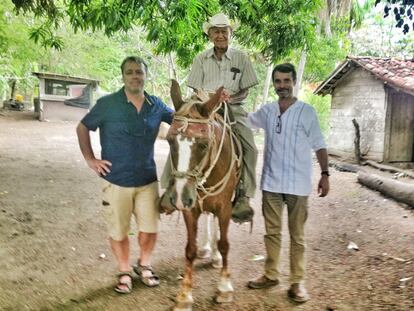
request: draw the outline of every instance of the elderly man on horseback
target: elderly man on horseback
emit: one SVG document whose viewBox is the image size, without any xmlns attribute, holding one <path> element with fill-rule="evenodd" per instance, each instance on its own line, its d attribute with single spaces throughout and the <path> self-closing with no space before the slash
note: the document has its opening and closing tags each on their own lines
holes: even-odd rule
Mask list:
<svg viewBox="0 0 414 311">
<path fill-rule="evenodd" d="M 231 25 L 229 19 L 224 14 L 220 13 L 211 17 L 209 21 L 203 24 L 203 30 L 215 46 L 199 54 L 194 61 L 188 79 L 188 86 L 196 91 L 201 90 L 215 92 L 219 87 L 224 86 L 225 91 L 231 96 L 227 102 L 230 108 L 230 113 L 234 119 L 235 123 L 232 127 L 242 145 L 243 153 L 243 162 L 240 182 L 238 185 L 232 211 L 232 217 L 233 221 L 240 223 L 251 221 L 254 212 L 249 203 L 249 198 L 253 197 L 256 189 L 255 171 L 257 158 L 257 150 L 254 143 L 254 138 L 251 130 L 246 126 L 246 113 L 242 106 L 243 102 L 248 94 L 248 89 L 258 84 L 258 81 L 252 65 L 247 55 L 243 52 L 230 47 L 229 46 L 231 35 L 235 27 Z M 167 187 L 169 178 L 169 169 L 167 168 L 164 172 L 162 180 L 162 186 Z"/>
</svg>

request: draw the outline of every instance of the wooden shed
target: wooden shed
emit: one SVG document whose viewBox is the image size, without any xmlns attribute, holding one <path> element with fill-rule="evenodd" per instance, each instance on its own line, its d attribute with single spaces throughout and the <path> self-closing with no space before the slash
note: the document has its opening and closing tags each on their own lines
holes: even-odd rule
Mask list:
<svg viewBox="0 0 414 311">
<path fill-rule="evenodd" d="M 51 73 L 37 72 L 31 73 L 39 78 L 39 97 L 35 101 L 35 112 L 38 113 L 39 120 L 43 121 L 47 120 L 58 121 L 79 121 L 88 111 L 93 101 L 93 92 L 97 87 L 100 81 L 92 79 Z"/>
<path fill-rule="evenodd" d="M 313 93 L 320 95 L 332 94 L 331 107 L 330 130 L 328 141 L 329 153 L 350 159 L 355 157 L 354 149 L 355 128 L 352 121 L 355 118 L 360 127 L 360 147 L 361 153 L 365 158 L 381 162 L 414 162 L 414 60 L 404 60 L 392 58 L 358 57 L 349 56 Z"/>
</svg>

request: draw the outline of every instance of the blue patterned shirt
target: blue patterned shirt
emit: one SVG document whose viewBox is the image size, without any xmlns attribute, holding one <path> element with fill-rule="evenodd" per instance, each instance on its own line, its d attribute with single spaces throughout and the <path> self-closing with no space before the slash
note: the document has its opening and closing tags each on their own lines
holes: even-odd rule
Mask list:
<svg viewBox="0 0 414 311">
<path fill-rule="evenodd" d="M 106 96 L 99 99 L 96 104 L 86 116 L 81 121 L 88 129 L 94 131 L 99 127 L 100 141 L 102 149 L 101 154 L 101 159 L 110 161 L 112 165 L 110 168 L 111 172 L 103 178 L 110 182 L 119 186 L 128 187 L 136 187 L 146 185 L 157 180 L 156 169 L 154 158 L 154 145 L 160 125 L 162 121 L 171 124 L 173 116 L 173 110 L 168 107 L 157 97 L 149 95 L 145 92 L 145 100 L 140 112 L 138 112 L 134 105 L 128 101 L 123 87 L 119 91 Z"/>
</svg>

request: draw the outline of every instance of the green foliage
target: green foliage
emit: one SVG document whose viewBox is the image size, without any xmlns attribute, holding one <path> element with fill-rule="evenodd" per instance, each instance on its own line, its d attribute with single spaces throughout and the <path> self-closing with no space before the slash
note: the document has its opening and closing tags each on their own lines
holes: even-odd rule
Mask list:
<svg viewBox="0 0 414 311">
<path fill-rule="evenodd" d="M 142 0 L 118 0 L 106 1 L 100 0 L 88 1 L 70 0 L 63 2 L 56 2 L 45 0 L 14 0 L 18 12 L 34 12 L 35 16 L 49 19 L 42 23 L 38 30 L 32 31 L 32 38 L 38 40 L 43 45 L 50 44 L 57 48 L 61 47 L 61 41 L 53 38 L 52 31 L 60 25 L 65 15 L 69 16 L 69 21 L 75 31 L 85 31 L 89 29 L 93 31 L 103 30 L 106 35 L 111 36 L 117 33 L 130 31 L 135 26 L 140 26 L 147 32 L 146 40 L 154 44 L 154 53 L 159 55 L 176 52 L 178 64 L 184 67 L 190 66 L 195 55 L 204 49 L 207 40 L 201 29 L 201 24 L 214 14 L 222 10 L 226 12 L 234 19 L 240 21 L 241 26 L 236 35 L 240 43 L 252 49 L 259 51 L 269 58 L 275 61 L 287 55 L 293 49 L 309 44 L 313 39 L 317 23 L 315 15 L 321 4 L 320 0 L 314 1 L 290 0 L 288 6 L 285 1 L 273 0 L 213 0 L 209 1 L 197 0 L 168 0 L 164 1 Z M 50 32 L 45 31 L 45 27 L 49 27 Z"/>
<path fill-rule="evenodd" d="M 394 21 L 390 19 L 384 19 L 383 14 L 381 10 L 376 10 L 371 12 L 366 16 L 363 27 L 351 34 L 351 55 L 362 55 L 378 57 L 395 57 L 411 59 L 414 54 L 414 31 L 410 32 L 404 35 L 399 29 L 395 28 Z"/>
<path fill-rule="evenodd" d="M 35 43 L 39 43 L 45 48 L 53 48 L 57 50 L 62 50 L 63 46 L 63 40 L 61 37 L 57 36 L 51 31 L 51 27 L 49 22 L 45 22 L 45 23 L 36 28 L 32 28 L 29 33 L 29 38 L 33 40 Z"/>
<path fill-rule="evenodd" d="M 9 0 L 0 4 L 0 80 L 0 99 L 5 95 L 10 96 L 9 91 L 9 84 L 12 80 L 16 80 L 22 89 L 31 89 L 36 81 L 31 75 L 31 71 L 35 70 L 36 66 L 35 60 L 43 55 L 35 43 L 28 39 L 28 24 L 33 24 L 34 22 L 31 18 L 23 19 L 18 17 L 13 14 L 13 6 Z"/>
<path fill-rule="evenodd" d="M 322 81 L 328 77 L 330 73 L 334 70 L 337 64 L 342 61 L 346 58 L 348 49 L 344 46 L 348 42 L 337 36 L 333 36 L 332 38 L 320 37 L 314 42 L 313 48 L 309 50 L 308 54 L 306 68 L 305 66 L 304 80 L 311 82 L 316 81 Z"/>
<path fill-rule="evenodd" d="M 313 94 L 313 90 L 309 87 L 304 88 L 302 92 L 301 97 L 304 102 L 308 103 L 314 107 L 317 112 L 322 132 L 327 137 L 329 133 L 329 128 L 330 108 L 331 96 L 329 95 L 323 97 Z"/>
<path fill-rule="evenodd" d="M 406 34 L 414 30 L 413 15 L 414 17 L 414 0 L 376 0 L 375 3 L 376 7 L 380 2 L 384 3 L 384 17 L 390 16 L 390 12 L 395 19 L 395 27 L 402 29 L 403 34 Z"/>
<path fill-rule="evenodd" d="M 154 53 L 165 55 L 173 51 L 177 54 L 177 60 L 180 65 L 186 67 L 190 65 L 195 55 L 201 51 L 207 41 L 201 31 L 201 24 L 218 9 L 216 1 L 184 0 L 159 2 L 150 0 L 139 1 L 131 0 L 115 0 L 113 1 L 91 1 L 87 2 L 77 1 L 69 1 L 67 12 L 70 17 L 70 22 L 76 31 L 90 29 L 94 31 L 102 29 L 106 35 L 110 36 L 118 32 L 127 32 L 137 25 L 146 31 L 146 40 L 154 43 Z"/>
<path fill-rule="evenodd" d="M 311 1 L 295 0 L 289 1 L 289 5 L 282 1 L 270 1 L 264 0 L 248 1 L 244 0 L 228 1 L 220 1 L 224 10 L 233 18 L 239 20 L 241 24 L 240 29 L 236 32 L 236 36 L 239 42 L 250 49 L 259 51 L 266 57 L 275 62 L 287 56 L 292 50 L 303 47 L 310 44 L 315 39 L 315 29 L 317 25 L 316 13 L 320 6 L 322 1 Z"/>
</svg>

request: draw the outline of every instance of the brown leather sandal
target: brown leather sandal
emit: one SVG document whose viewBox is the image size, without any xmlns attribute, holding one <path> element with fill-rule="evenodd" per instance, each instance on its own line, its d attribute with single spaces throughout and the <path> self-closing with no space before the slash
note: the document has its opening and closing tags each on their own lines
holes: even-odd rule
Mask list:
<svg viewBox="0 0 414 311">
<path fill-rule="evenodd" d="M 149 287 L 154 287 L 159 285 L 160 283 L 159 277 L 154 273 L 152 267 L 149 265 L 140 265 L 138 262 L 133 268 L 134 272 L 140 277 L 142 283 Z M 147 276 L 143 276 L 143 271 L 150 271 L 152 275 Z"/>
<path fill-rule="evenodd" d="M 132 273 L 129 271 L 122 271 L 117 273 L 118 281 L 118 283 L 114 289 L 117 293 L 123 294 L 127 294 L 131 293 L 132 289 Z M 128 276 L 130 280 L 126 281 L 121 281 L 121 278 L 124 276 Z"/>
</svg>

